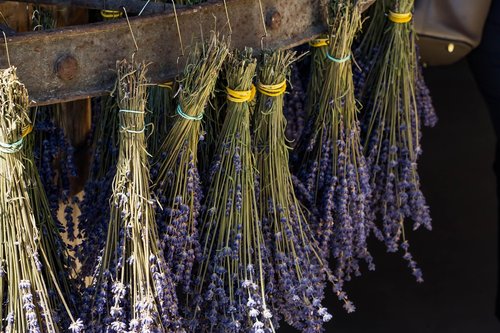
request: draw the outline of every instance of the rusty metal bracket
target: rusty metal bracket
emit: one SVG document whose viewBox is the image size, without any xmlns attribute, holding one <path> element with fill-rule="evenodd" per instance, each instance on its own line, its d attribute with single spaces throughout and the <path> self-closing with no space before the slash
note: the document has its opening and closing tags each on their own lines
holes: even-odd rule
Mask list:
<svg viewBox="0 0 500 333">
<path fill-rule="evenodd" d="M 112 89 L 115 79 L 115 61 L 130 57 L 135 52 L 135 59 L 150 62 L 149 75 L 152 82 L 159 83 L 173 77 L 183 70 L 184 60 L 181 51 L 174 12 L 164 13 L 130 18 L 130 24 L 139 49 L 136 53 L 128 24 L 125 19 L 100 23 L 69 27 L 50 31 L 26 33 L 8 37 L 8 48 L 12 65 L 17 66 L 20 79 L 27 85 L 33 105 L 43 105 L 79 99 L 103 94 Z M 226 0 L 228 14 L 232 29 L 231 42 L 232 47 L 241 48 L 247 46 L 260 49 L 262 43 L 267 48 L 289 48 L 303 43 L 326 31 L 325 15 L 327 0 L 261 0 L 267 27 L 267 37 L 263 38 L 264 31 L 259 2 L 254 0 Z M 211 30 L 216 30 L 225 35 L 229 35 L 225 8 L 222 2 L 210 2 L 177 10 L 178 21 L 183 41 L 188 43 L 205 35 Z M 0 67 L 8 67 L 5 47 L 1 41 L 0 48 Z"/>
</svg>

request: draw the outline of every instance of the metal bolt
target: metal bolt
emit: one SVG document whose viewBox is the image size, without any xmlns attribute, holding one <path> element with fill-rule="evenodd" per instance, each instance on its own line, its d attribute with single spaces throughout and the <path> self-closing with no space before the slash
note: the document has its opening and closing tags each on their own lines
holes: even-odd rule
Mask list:
<svg viewBox="0 0 500 333">
<path fill-rule="evenodd" d="M 66 54 L 66 55 L 61 56 L 56 60 L 55 67 L 55 73 L 60 79 L 65 81 L 69 81 L 73 79 L 77 76 L 79 69 L 78 65 L 78 61 L 71 55 Z"/>
<path fill-rule="evenodd" d="M 274 30 L 279 28 L 281 26 L 282 18 L 280 12 L 276 10 L 273 10 L 270 15 L 268 15 L 267 25 L 270 29 Z"/>
</svg>

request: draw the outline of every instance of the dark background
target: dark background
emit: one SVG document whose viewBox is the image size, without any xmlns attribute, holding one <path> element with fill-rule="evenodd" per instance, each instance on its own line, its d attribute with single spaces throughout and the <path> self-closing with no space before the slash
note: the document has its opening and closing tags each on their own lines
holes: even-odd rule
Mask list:
<svg viewBox="0 0 500 333">
<path fill-rule="evenodd" d="M 449 66 L 426 68 L 425 74 L 439 119 L 438 126 L 423 131 L 423 153 L 419 167 L 423 189 L 431 209 L 434 230 L 430 232 L 423 230 L 409 234 L 411 250 L 424 272 L 424 284 L 417 284 L 399 254 L 387 254 L 383 246 L 374 242 L 372 246 L 377 266 L 376 272 L 367 272 L 350 283 L 347 289 L 358 310 L 354 314 L 346 314 L 332 297 L 327 301 L 334 317 L 326 327 L 326 332 L 349 333 L 366 332 L 403 333 L 500 333 L 500 323 L 494 315 L 497 271 L 497 215 L 496 186 L 493 168 L 495 139 L 487 108 L 477 88 L 466 61 Z"/>
</svg>

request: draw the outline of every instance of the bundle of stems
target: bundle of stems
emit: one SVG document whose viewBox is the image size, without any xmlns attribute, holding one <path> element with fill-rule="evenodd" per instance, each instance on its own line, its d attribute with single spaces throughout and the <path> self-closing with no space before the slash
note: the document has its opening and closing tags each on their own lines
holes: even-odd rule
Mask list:
<svg viewBox="0 0 500 333">
<path fill-rule="evenodd" d="M 115 96 L 106 96 L 96 100 L 93 110 L 93 125 L 91 143 L 91 149 L 93 153 L 88 179 L 84 187 L 84 194 L 79 206 L 80 211 L 78 234 L 81 243 L 76 249 L 76 256 L 80 265 L 79 273 L 80 281 L 80 287 L 85 287 L 85 281 L 94 274 L 95 267 L 105 245 L 106 238 L 102 236 L 107 233 L 110 214 L 109 198 L 111 197 L 113 179 L 116 173 L 116 166 L 118 158 L 119 123 L 118 116 L 118 108 Z M 83 306 L 89 305 L 91 301 L 84 302 Z"/>
<path fill-rule="evenodd" d="M 159 227 L 167 260 L 172 263 L 173 270 L 176 280 L 182 284 L 185 290 L 189 290 L 192 268 L 195 262 L 201 256 L 197 223 L 202 195 L 198 167 L 198 142 L 204 138 L 201 121 L 208 101 L 213 93 L 218 74 L 228 53 L 228 48 L 226 42 L 219 39 L 215 33 L 211 33 L 209 39 L 204 43 L 197 43 L 189 56 L 182 79 L 179 83 L 181 87 L 176 110 L 177 114 L 168 135 L 159 150 L 158 155 L 160 164 L 155 189 L 162 208 L 159 214 Z"/>
<path fill-rule="evenodd" d="M 5 332 L 63 332 L 61 314 L 71 321 L 70 332 L 83 332 L 83 323 L 73 318 L 59 286 L 60 277 L 55 270 L 61 266 L 50 266 L 58 259 L 53 257 L 55 248 L 46 248 L 50 240 L 49 236 L 41 233 L 45 229 L 39 230 L 39 224 L 46 221 L 38 220 L 33 211 L 41 201 L 32 201 L 33 197 L 44 193 L 35 186 L 41 186 L 37 178 L 31 178 L 35 169 L 26 165 L 26 149 L 22 148 L 32 123 L 28 114 L 29 101 L 26 87 L 18 80 L 14 66 L 0 72 L 0 190 L 3 194 L 0 203 L 0 211 L 2 230 L 0 244 L 0 299 L 2 303 L 0 310 L 0 329 Z M 52 229 L 48 224 L 46 227 Z"/>
<path fill-rule="evenodd" d="M 308 213 L 296 197 L 291 173 L 289 167 L 289 147 L 285 134 L 287 123 L 283 113 L 284 89 L 274 92 L 264 87 L 285 87 L 290 64 L 296 59 L 294 52 L 285 51 L 264 52 L 258 80 L 259 92 L 255 114 L 255 138 L 257 169 L 260 178 L 259 211 L 268 247 L 271 251 L 274 268 L 274 276 L 269 278 L 276 284 L 272 299 L 274 308 L 283 315 L 287 323 L 304 332 L 320 332 L 324 322 L 330 321 L 331 316 L 322 304 L 325 276 L 331 279 L 338 296 L 349 305 L 344 293 L 341 292 L 336 280 L 327 268 L 328 262 L 323 261 L 321 251 L 307 220 Z"/>
<path fill-rule="evenodd" d="M 359 123 L 357 117 L 358 109 L 354 94 L 351 57 L 352 42 L 361 25 L 360 2 L 348 0 L 338 0 L 331 3 L 332 14 L 334 18 L 326 54 L 327 62 L 324 68 L 325 72 L 315 113 L 313 129 L 310 136 L 304 138 L 306 142 L 302 160 L 307 164 L 302 173 L 303 182 L 311 192 L 315 193 L 315 200 L 320 216 L 318 238 L 325 253 L 331 249 L 336 262 L 335 273 L 340 280 L 349 280 L 352 274 L 360 275 L 359 260 L 364 260 L 371 270 L 375 268 L 367 246 L 367 238 L 373 226 L 370 210 L 371 193 L 368 170 L 361 143 Z"/>
<path fill-rule="evenodd" d="M 274 331 L 271 312 L 266 299 L 265 278 L 264 267 L 270 267 L 268 254 L 264 247 L 264 239 L 257 211 L 257 199 L 255 189 L 255 160 L 252 152 L 250 126 L 252 90 L 252 80 L 255 74 L 256 62 L 251 49 L 246 49 L 242 52 L 234 51 L 228 60 L 225 68 L 227 85 L 227 106 L 226 115 L 217 146 L 216 154 L 210 172 L 210 183 L 203 211 L 201 232 L 202 238 L 203 259 L 195 276 L 193 303 L 192 326 L 194 331 L 255 332 Z"/>
<path fill-rule="evenodd" d="M 379 57 L 367 79 L 365 94 L 364 98 L 367 111 L 364 121 L 366 154 L 371 170 L 374 209 L 381 220 L 381 238 L 385 241 L 388 251 L 395 252 L 401 247 L 412 271 L 418 281 L 422 281 L 422 275 L 408 250 L 408 244 L 404 229 L 404 222 L 408 219 L 413 220 L 413 228 L 417 229 L 422 225 L 431 230 L 431 220 L 428 207 L 420 188 L 419 176 L 417 170 L 417 158 L 421 154 L 420 137 L 421 118 L 416 106 L 416 78 L 418 74 L 414 29 L 412 21 L 413 0 L 392 0 L 382 34 Z"/>
<path fill-rule="evenodd" d="M 177 302 L 175 288 L 168 264 L 165 260 L 159 246 L 159 238 L 155 221 L 155 214 L 150 192 L 150 179 L 145 134 L 145 108 L 147 96 L 146 64 L 124 61 L 117 62 L 117 98 L 119 109 L 119 153 L 111 200 L 111 214 L 105 248 L 94 277 L 93 286 L 95 294 L 90 315 L 91 332 L 183 332 L 177 310 Z"/>
<path fill-rule="evenodd" d="M 384 38 L 387 21 L 387 14 L 391 1 L 387 0 L 379 0 L 369 9 L 366 15 L 366 30 L 356 44 L 354 52 L 357 65 L 353 70 L 355 85 L 356 96 L 362 100 L 364 95 L 363 103 L 369 104 L 370 101 L 365 99 L 371 94 L 372 86 L 366 85 L 367 74 L 371 71 L 380 55 L 382 40 Z M 432 101 L 429 90 L 426 85 L 424 77 L 422 73 L 422 64 L 419 60 L 418 46 L 415 53 L 416 57 L 417 71 L 415 76 L 416 106 L 424 126 L 430 127 L 434 127 L 438 120 Z"/>
</svg>

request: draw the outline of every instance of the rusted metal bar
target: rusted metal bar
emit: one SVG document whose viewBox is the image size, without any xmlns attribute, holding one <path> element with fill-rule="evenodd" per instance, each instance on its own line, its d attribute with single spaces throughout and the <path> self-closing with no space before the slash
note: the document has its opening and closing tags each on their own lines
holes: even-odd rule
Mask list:
<svg viewBox="0 0 500 333">
<path fill-rule="evenodd" d="M 33 105 L 42 105 L 79 99 L 103 94 L 112 89 L 115 79 L 115 61 L 134 55 L 135 59 L 150 62 L 149 75 L 152 82 L 158 83 L 171 78 L 182 71 L 185 58 L 182 53 L 174 12 L 130 18 L 130 23 L 138 48 L 137 52 L 126 19 L 65 28 L 43 32 L 32 32 L 8 37 L 8 48 L 12 65 L 17 66 L 20 79 L 27 85 Z M 177 10 L 177 19 L 185 45 L 213 30 L 230 37 L 232 47 L 241 48 L 247 46 L 259 49 L 263 46 L 267 48 L 289 48 L 303 43 L 326 31 L 325 17 L 327 0 L 261 0 L 263 7 L 263 14 L 257 0 L 226 0 L 229 20 L 233 33 L 229 32 L 225 8 L 222 2 L 203 4 Z M 8 66 L 5 47 L 0 38 L 0 67 Z M 265 38 L 262 16 L 265 17 L 267 33 Z"/>
<path fill-rule="evenodd" d="M 96 9 L 121 10 L 125 7 L 128 13 L 132 13 L 136 14 L 142 11 L 143 14 L 161 13 L 172 9 L 172 5 L 168 3 L 150 2 L 146 5 L 146 1 L 136 0 L 11 0 L 5 0 L 8 2 L 24 2 L 45 5 L 68 6 L 83 7 L 81 8 Z"/>
</svg>

